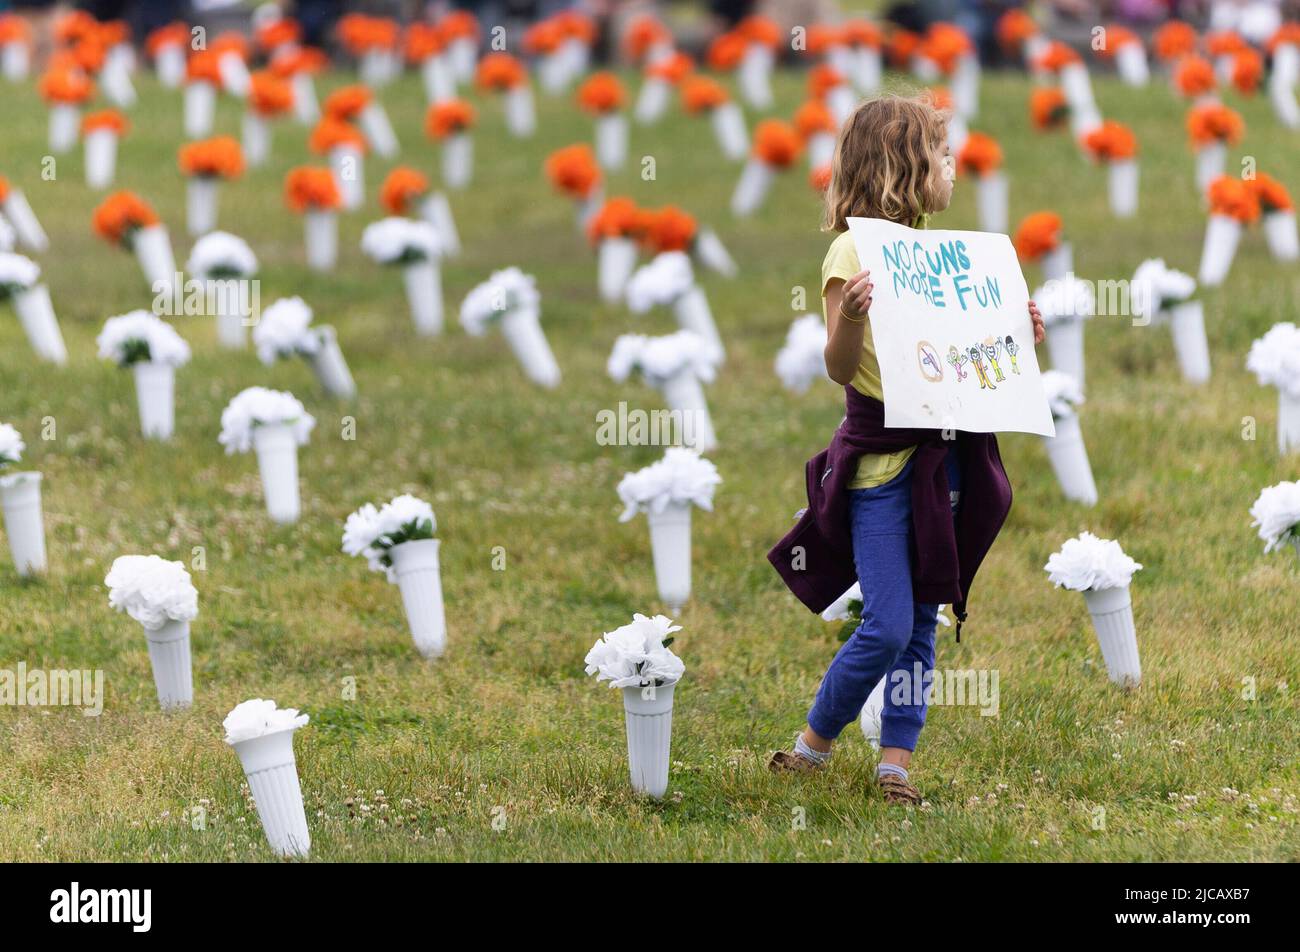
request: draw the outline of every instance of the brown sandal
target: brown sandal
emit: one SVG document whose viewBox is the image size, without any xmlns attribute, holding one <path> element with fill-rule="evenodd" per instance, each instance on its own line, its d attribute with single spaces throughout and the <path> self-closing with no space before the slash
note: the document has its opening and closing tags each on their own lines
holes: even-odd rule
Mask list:
<svg viewBox="0 0 1300 952">
<path fill-rule="evenodd" d="M 820 770 L 825 765 L 816 763 L 793 751 L 777 751 L 771 755 L 768 765 L 769 769 L 776 773 L 808 773 Z"/>
<path fill-rule="evenodd" d="M 918 806 L 922 803 L 922 796 L 917 788 L 897 775 L 892 773 L 877 777 L 877 784 L 881 791 L 884 801 L 891 805 Z"/>
</svg>

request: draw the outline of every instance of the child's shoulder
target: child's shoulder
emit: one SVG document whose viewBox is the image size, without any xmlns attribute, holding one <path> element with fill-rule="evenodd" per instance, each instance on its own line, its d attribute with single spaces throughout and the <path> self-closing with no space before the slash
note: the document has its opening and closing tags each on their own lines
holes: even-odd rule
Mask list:
<svg viewBox="0 0 1300 952">
<path fill-rule="evenodd" d="M 824 287 L 827 281 L 836 278 L 846 280 L 860 270 L 858 254 L 851 233 L 846 231 L 836 236 L 830 245 L 822 265 L 822 282 Z"/>
</svg>

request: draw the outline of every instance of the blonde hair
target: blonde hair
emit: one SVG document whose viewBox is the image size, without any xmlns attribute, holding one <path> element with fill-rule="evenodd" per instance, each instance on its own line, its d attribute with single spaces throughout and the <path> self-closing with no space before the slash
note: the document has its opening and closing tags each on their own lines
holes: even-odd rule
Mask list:
<svg viewBox="0 0 1300 952">
<path fill-rule="evenodd" d="M 839 134 L 833 158 L 831 180 L 826 192 L 823 231 L 847 231 L 847 217 L 882 218 L 912 227 L 921 216 L 940 209 L 934 187 L 937 176 L 933 156 L 946 135 L 946 115 L 926 98 L 886 95 L 864 101 L 845 122 Z"/>
</svg>

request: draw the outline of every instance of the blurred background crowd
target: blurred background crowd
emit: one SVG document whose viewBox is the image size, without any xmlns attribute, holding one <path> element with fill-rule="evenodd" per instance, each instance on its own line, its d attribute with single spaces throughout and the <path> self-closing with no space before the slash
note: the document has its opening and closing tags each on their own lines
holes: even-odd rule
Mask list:
<svg viewBox="0 0 1300 952">
<path fill-rule="evenodd" d="M 85 9 L 98 19 L 127 21 L 138 41 L 154 29 L 178 19 L 220 30 L 245 27 L 260 7 L 274 7 L 300 21 L 307 42 L 328 50 L 334 40 L 333 25 L 344 14 L 358 12 L 409 20 L 458 8 L 473 11 L 481 23 L 505 25 L 510 36 L 532 22 L 567 8 L 576 8 L 594 19 L 602 32 L 596 56 L 613 62 L 618 60 L 620 26 L 643 13 L 653 13 L 673 30 L 681 49 L 694 53 L 749 14 L 762 13 L 788 28 L 813 23 L 832 23 L 844 17 L 867 15 L 918 33 L 939 20 L 958 24 L 977 42 L 984 65 L 997 65 L 1003 54 L 996 41 L 995 23 L 1006 10 L 1020 8 L 1030 11 L 1050 37 L 1085 46 L 1095 25 L 1118 22 L 1144 35 L 1170 19 L 1183 19 L 1203 29 L 1233 30 L 1258 43 L 1272 34 L 1283 20 L 1300 18 L 1300 0 L 961 0 L 629 0 L 356 0 L 284 0 L 263 4 L 231 0 L 0 0 L 0 12 L 12 11 L 30 18 L 36 35 L 38 57 L 47 48 L 51 22 L 71 9 Z"/>
</svg>

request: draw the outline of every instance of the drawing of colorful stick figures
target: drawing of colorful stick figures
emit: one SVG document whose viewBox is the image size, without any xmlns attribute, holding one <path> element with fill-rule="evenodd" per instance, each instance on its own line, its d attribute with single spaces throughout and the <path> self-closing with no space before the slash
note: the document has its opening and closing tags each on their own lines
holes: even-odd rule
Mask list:
<svg viewBox="0 0 1300 952">
<path fill-rule="evenodd" d="M 1020 348 L 1011 335 L 1007 335 L 1004 343 L 1004 347 L 1009 357 L 1011 364 L 1011 369 L 1014 374 L 1019 374 L 1017 359 L 1017 355 Z"/>
<path fill-rule="evenodd" d="M 996 390 L 995 386 L 989 378 L 984 363 L 984 358 L 981 350 L 978 345 L 968 347 L 968 354 L 973 367 L 980 384 L 980 389 L 989 389 Z"/>
<path fill-rule="evenodd" d="M 964 355 L 954 346 L 950 346 L 947 356 L 947 361 L 954 369 L 956 373 L 956 378 L 959 382 L 965 379 L 968 375 L 963 371 L 963 367 L 969 358 Z"/>
<path fill-rule="evenodd" d="M 927 341 L 920 341 L 917 345 L 917 356 L 921 374 L 928 382 L 937 382 L 942 380 L 943 374 L 942 365 L 936 349 Z"/>
<path fill-rule="evenodd" d="M 1004 374 L 1001 370 L 997 359 L 998 347 L 999 341 L 995 338 L 988 338 L 982 345 L 982 350 L 990 365 L 993 371 L 996 381 L 1001 382 L 1005 380 Z"/>
</svg>

